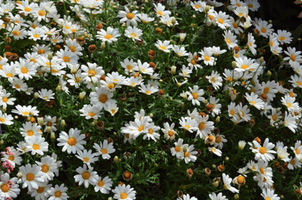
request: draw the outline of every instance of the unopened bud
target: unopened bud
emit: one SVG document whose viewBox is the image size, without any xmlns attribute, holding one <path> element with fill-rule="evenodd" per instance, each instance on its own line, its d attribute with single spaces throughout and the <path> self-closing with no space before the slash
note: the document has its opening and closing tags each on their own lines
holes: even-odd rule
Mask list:
<svg viewBox="0 0 302 200">
<path fill-rule="evenodd" d="M 151 113 L 148 115 L 152 118 L 153 118 L 153 114 Z"/>
<path fill-rule="evenodd" d="M 2 112 L 5 113 L 7 109 L 6 107 L 2 107 Z"/>
<path fill-rule="evenodd" d="M 214 181 L 212 184 L 214 187 L 218 187 L 219 185 L 219 181 L 217 180 L 218 181 Z"/>
<path fill-rule="evenodd" d="M 186 36 L 186 33 L 180 33 L 180 41 L 183 42 Z"/>
<path fill-rule="evenodd" d="M 173 17 L 171 22 L 172 22 L 173 25 L 175 25 L 176 21 L 177 20 Z"/>
<path fill-rule="evenodd" d="M 169 72 L 173 75 L 176 74 L 176 66 L 173 65 L 171 68 L 171 72 Z"/>
<path fill-rule="evenodd" d="M 271 76 L 272 74 L 270 70 L 268 70 L 267 73 L 268 76 Z"/>
<path fill-rule="evenodd" d="M 232 67 L 235 68 L 236 68 L 237 64 L 236 65 L 236 61 L 233 61 L 232 63 Z"/>
<path fill-rule="evenodd" d="M 209 11 L 209 7 L 210 6 L 206 5 L 204 11 L 205 12 L 207 13 Z"/>
<path fill-rule="evenodd" d="M 114 158 L 114 162 L 117 162 L 115 163 L 119 162 L 119 160 L 118 156 L 115 156 Z"/>
<path fill-rule="evenodd" d="M 60 92 L 62 89 L 61 85 L 58 85 L 56 88 L 56 92 Z"/>
<path fill-rule="evenodd" d="M 237 194 L 235 194 L 234 197 L 234 199 L 237 199 L 235 200 L 239 199 L 239 195 Z"/>
<path fill-rule="evenodd" d="M 35 92 L 34 94 L 34 98 L 37 99 L 39 96 L 38 92 Z"/>
<path fill-rule="evenodd" d="M 216 124 L 217 123 L 221 122 L 220 121 L 220 116 L 216 116 L 218 117 L 215 119 Z"/>
<path fill-rule="evenodd" d="M 261 56 L 259 60 L 261 64 L 262 63 L 264 62 L 264 58 Z"/>
<path fill-rule="evenodd" d="M 0 145 L 3 145 L 4 144 L 4 140 L 0 140 Z"/>
<path fill-rule="evenodd" d="M 225 157 L 225 161 L 229 161 L 229 157 Z"/>
<path fill-rule="evenodd" d="M 46 129 L 46 132 L 49 133 L 51 132 L 51 127 L 49 125 Z"/>
<path fill-rule="evenodd" d="M 22 172 L 20 170 L 17 174 L 18 179 L 21 179 L 23 176 Z"/>
<path fill-rule="evenodd" d="M 52 142 L 54 142 L 56 138 L 54 131 L 53 133 L 52 131 L 50 137 Z"/>
<path fill-rule="evenodd" d="M 238 144 L 240 150 L 243 150 L 246 144 L 246 142 L 244 141 L 239 141 Z"/>
<path fill-rule="evenodd" d="M 105 42 L 102 42 L 101 44 L 101 48 L 104 49 L 105 49 L 106 45 Z"/>
<path fill-rule="evenodd" d="M 80 93 L 78 97 L 80 100 L 83 100 L 86 94 L 86 91 L 85 93 L 84 91 Z"/>
<path fill-rule="evenodd" d="M 61 122 L 60 126 L 61 125 L 63 128 L 66 124 L 66 123 L 64 119 L 62 119 Z"/>
<path fill-rule="evenodd" d="M 44 123 L 44 121 L 42 117 L 38 117 L 37 120 L 39 125 L 42 126 Z"/>
<path fill-rule="evenodd" d="M 53 56 L 52 53 L 48 53 L 48 58 L 47 56 L 48 60 L 52 60 Z"/>
</svg>

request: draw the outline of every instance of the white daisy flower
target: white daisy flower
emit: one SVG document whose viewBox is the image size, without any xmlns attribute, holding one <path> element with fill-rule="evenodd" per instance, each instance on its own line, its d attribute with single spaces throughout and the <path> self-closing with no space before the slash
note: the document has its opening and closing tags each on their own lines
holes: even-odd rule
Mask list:
<svg viewBox="0 0 302 200">
<path fill-rule="evenodd" d="M 109 144 L 107 140 L 104 140 L 103 143 L 101 141 L 100 144 L 94 143 L 94 146 L 93 147 L 97 150 L 96 155 L 98 156 L 102 155 L 102 158 L 105 159 L 109 159 L 112 157 L 108 154 L 111 154 L 115 152 L 115 150 L 112 142 L 110 143 Z"/>
<path fill-rule="evenodd" d="M 133 187 L 132 189 L 130 186 L 130 185 L 123 184 L 123 185 L 118 184 L 118 186 L 114 187 L 116 188 L 111 191 L 114 193 L 113 199 L 114 198 L 120 200 L 131 200 L 136 199 L 136 192 Z"/>
<path fill-rule="evenodd" d="M 87 151 L 85 148 L 84 151 L 79 150 L 77 153 L 76 157 L 81 160 L 82 160 L 85 165 L 86 163 L 89 168 L 90 166 L 90 164 L 93 163 L 99 159 L 96 156 L 95 158 L 96 154 L 91 152 L 93 151 L 91 150 Z"/>
<path fill-rule="evenodd" d="M 97 172 L 93 171 L 93 167 L 88 167 L 88 170 L 87 167 L 84 163 L 83 166 L 84 167 L 79 167 L 75 170 L 79 173 L 78 174 L 74 176 L 75 182 L 82 186 L 83 182 L 86 189 L 87 188 L 89 187 L 89 184 L 93 185 L 93 186 L 97 184 L 97 181 L 98 177 Z"/>
<path fill-rule="evenodd" d="M 139 22 L 141 21 L 139 17 L 141 15 L 136 10 L 131 12 L 125 5 L 125 11 L 120 10 L 118 13 L 117 17 L 121 18 L 120 21 L 120 23 L 126 22 L 127 26 L 130 26 L 130 22 L 135 28 L 138 24 L 137 23 L 137 21 Z"/>
<path fill-rule="evenodd" d="M 56 144 L 59 146 L 63 146 L 62 150 L 64 153 L 67 149 L 68 154 L 72 153 L 76 155 L 77 151 L 85 149 L 83 145 L 87 143 L 86 142 L 85 139 L 84 141 L 85 135 L 80 133 L 81 131 L 76 128 L 75 129 L 71 128 L 68 134 L 66 132 L 62 131 L 61 132 L 59 138 L 56 140 L 60 143 Z"/>
<path fill-rule="evenodd" d="M 26 139 L 26 150 L 27 152 L 31 151 L 32 156 L 33 155 L 37 154 L 36 153 L 40 155 L 44 155 L 45 154 L 43 153 L 48 151 L 48 142 L 44 142 L 45 140 L 46 139 L 40 136 L 34 136 Z"/>
<path fill-rule="evenodd" d="M 112 185 L 113 181 L 107 176 L 103 178 L 99 177 L 97 180 L 97 183 L 94 188 L 95 192 L 98 192 L 99 191 L 104 194 L 108 194 L 111 190 Z"/>
<path fill-rule="evenodd" d="M 232 178 L 228 177 L 230 176 L 224 173 L 222 175 L 224 187 L 226 190 L 229 190 L 234 193 L 239 193 L 239 190 L 234 187 L 231 186 Z"/>
<path fill-rule="evenodd" d="M 69 188 L 65 187 L 63 183 L 59 186 L 60 185 L 55 185 L 55 187 L 51 187 L 50 190 L 47 191 L 50 196 L 48 199 L 49 200 L 59 200 L 57 199 L 63 200 L 67 200 L 69 197 L 66 192 L 68 189 Z"/>
<path fill-rule="evenodd" d="M 97 39 L 102 40 L 104 42 L 108 41 L 108 43 L 111 43 L 116 41 L 119 39 L 117 39 L 120 35 L 120 34 L 117 28 L 114 29 L 110 27 L 108 27 L 106 31 L 103 29 L 102 29 L 99 31 L 97 31 L 97 36 L 96 34 Z"/>
<path fill-rule="evenodd" d="M 44 181 L 43 177 L 42 179 L 43 174 L 41 171 L 41 167 L 35 164 L 34 165 L 26 164 L 25 166 L 21 166 L 19 169 L 23 176 L 22 177 L 22 181 L 23 183 L 22 188 L 28 187 L 29 192 L 30 191 L 33 191 L 34 189 L 38 189 L 38 187 L 42 185 Z"/>
<path fill-rule="evenodd" d="M 262 147 L 257 141 L 253 140 L 253 143 L 255 148 L 252 149 L 252 152 L 255 153 L 255 160 L 260 160 L 260 159 L 266 162 L 268 162 L 274 159 L 273 153 L 274 154 L 277 152 L 273 150 L 272 149 L 276 146 L 272 143 L 268 141 L 270 140 L 267 138 L 266 138 Z"/>
</svg>

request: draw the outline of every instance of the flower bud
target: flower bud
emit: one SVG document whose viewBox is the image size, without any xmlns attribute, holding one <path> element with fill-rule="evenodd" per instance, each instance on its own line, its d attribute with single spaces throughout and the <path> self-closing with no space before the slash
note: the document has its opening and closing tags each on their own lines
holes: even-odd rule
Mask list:
<svg viewBox="0 0 302 200">
<path fill-rule="evenodd" d="M 86 91 L 85 93 L 84 91 L 80 93 L 78 97 L 80 100 L 83 100 L 86 94 Z"/>
<path fill-rule="evenodd" d="M 215 187 L 218 187 L 219 186 L 219 182 L 220 181 L 217 180 L 213 181 L 212 185 Z"/>
<path fill-rule="evenodd" d="M 104 49 L 105 49 L 106 45 L 105 42 L 102 42 L 101 44 L 101 48 Z"/>
<path fill-rule="evenodd" d="M 21 179 L 23 176 L 22 172 L 20 170 L 17 174 L 18 179 Z"/>
<path fill-rule="evenodd" d="M 52 60 L 53 56 L 52 53 L 48 53 L 48 58 L 47 56 L 48 60 Z"/>
<path fill-rule="evenodd" d="M 232 67 L 235 68 L 236 68 L 237 64 L 236 65 L 236 61 L 233 61 L 232 63 Z"/>
<path fill-rule="evenodd" d="M 243 150 L 246 144 L 246 142 L 244 141 L 239 141 L 238 144 L 240 150 Z"/>
<path fill-rule="evenodd" d="M 267 73 L 268 76 L 271 76 L 272 74 L 270 70 L 268 70 Z"/>
<path fill-rule="evenodd" d="M 176 74 L 176 66 L 173 65 L 171 68 L 171 72 L 169 72 L 173 75 Z"/>
<path fill-rule="evenodd" d="M 261 64 L 262 63 L 264 62 L 264 58 L 261 56 L 259 60 Z"/>
<path fill-rule="evenodd" d="M 49 133 L 51 132 L 51 127 L 49 125 L 46 129 L 46 132 Z"/>
<path fill-rule="evenodd" d="M 122 176 L 125 181 L 127 181 L 131 180 L 133 176 L 131 172 L 127 171 L 125 171 Z"/>
<path fill-rule="evenodd" d="M 39 125 L 42 126 L 44 123 L 43 117 L 38 117 L 37 120 Z"/>
<path fill-rule="evenodd" d="M 217 123 L 221 122 L 220 121 L 220 116 L 216 116 L 218 117 L 215 119 L 216 124 Z"/>
<path fill-rule="evenodd" d="M 63 127 L 65 127 L 66 123 L 64 119 L 62 119 L 61 122 L 60 126 L 61 125 Z"/>
<path fill-rule="evenodd" d="M 180 33 L 180 42 L 183 42 L 186 36 L 186 33 Z"/>
<path fill-rule="evenodd" d="M 60 92 L 62 89 L 61 85 L 59 83 L 58 86 L 56 88 L 56 92 Z"/>
<path fill-rule="evenodd" d="M 114 162 L 117 162 L 115 163 L 119 162 L 119 160 L 118 156 L 115 156 L 114 158 Z"/>
<path fill-rule="evenodd" d="M 4 140 L 0 140 L 0 145 L 3 145 L 4 144 Z"/>
<path fill-rule="evenodd" d="M 50 137 L 52 142 L 54 142 L 56 138 L 54 131 L 53 133 L 52 131 Z"/>
<path fill-rule="evenodd" d="M 39 96 L 38 92 L 35 92 L 34 94 L 34 98 L 37 99 Z"/>
<path fill-rule="evenodd" d="M 239 195 L 237 194 L 235 194 L 234 197 L 235 200 L 239 199 Z"/>
</svg>

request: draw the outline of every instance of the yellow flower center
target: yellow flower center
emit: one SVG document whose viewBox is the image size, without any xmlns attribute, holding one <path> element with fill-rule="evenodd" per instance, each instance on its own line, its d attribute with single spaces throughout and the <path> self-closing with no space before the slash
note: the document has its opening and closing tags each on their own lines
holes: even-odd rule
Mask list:
<svg viewBox="0 0 302 200">
<path fill-rule="evenodd" d="M 138 131 L 140 131 L 144 130 L 144 125 L 140 125 L 138 128 Z"/>
<path fill-rule="evenodd" d="M 86 180 L 90 178 L 90 173 L 87 171 L 86 171 L 82 173 L 82 178 Z"/>
<path fill-rule="evenodd" d="M 129 20 L 130 18 L 130 20 L 134 18 L 134 15 L 131 13 L 127 13 L 126 16 Z"/>
<path fill-rule="evenodd" d="M 265 87 L 263 90 L 264 95 L 265 94 L 269 93 L 270 88 L 269 87 Z"/>
<path fill-rule="evenodd" d="M 33 34 L 34 39 L 35 38 L 39 38 L 40 35 L 36 33 L 37 34 Z"/>
<path fill-rule="evenodd" d="M 77 49 L 73 46 L 69 46 L 69 50 L 70 48 L 71 52 L 75 52 L 76 50 Z"/>
<path fill-rule="evenodd" d="M 203 130 L 205 127 L 205 122 L 200 122 L 198 126 L 199 130 Z"/>
<path fill-rule="evenodd" d="M 240 175 L 237 177 L 237 182 L 240 184 L 244 183 L 244 177 Z"/>
<path fill-rule="evenodd" d="M 35 150 L 39 150 L 40 149 L 40 145 L 38 144 L 33 144 L 32 148 Z"/>
<path fill-rule="evenodd" d="M 228 44 L 231 44 L 231 40 L 227 38 L 226 41 Z"/>
<path fill-rule="evenodd" d="M 207 61 L 211 60 L 210 59 L 210 57 L 206 55 L 205 54 L 204 59 Z"/>
<path fill-rule="evenodd" d="M 295 150 L 296 154 L 299 154 L 299 149 L 296 148 Z"/>
<path fill-rule="evenodd" d="M 264 168 L 260 167 L 259 170 L 261 174 L 265 174 L 265 172 Z"/>
<path fill-rule="evenodd" d="M 296 81 L 296 84 L 300 86 L 302 85 L 302 83 L 300 81 Z"/>
<path fill-rule="evenodd" d="M 98 181 L 97 185 L 100 187 L 103 187 L 105 185 L 104 181 Z"/>
<path fill-rule="evenodd" d="M 36 189 L 37 193 L 39 193 L 40 194 L 44 192 L 44 186 L 40 186 L 42 187 L 38 187 L 37 191 Z"/>
<path fill-rule="evenodd" d="M 237 29 L 238 27 L 238 25 L 235 21 L 233 24 L 233 27 Z"/>
<path fill-rule="evenodd" d="M 134 33 L 129 34 L 134 38 L 136 38 L 138 36 Z"/>
<path fill-rule="evenodd" d="M 272 115 L 272 120 L 275 121 L 277 120 L 277 116 L 276 115 Z"/>
<path fill-rule="evenodd" d="M 107 149 L 103 148 L 100 150 L 103 154 L 107 154 L 108 150 L 107 152 Z"/>
<path fill-rule="evenodd" d="M 11 73 L 7 73 L 6 76 L 9 77 L 13 77 L 13 74 Z"/>
<path fill-rule="evenodd" d="M 193 6 L 197 9 L 199 9 L 201 6 L 197 4 L 196 4 Z"/>
<path fill-rule="evenodd" d="M 12 34 L 16 36 L 19 36 L 20 34 L 20 32 L 15 30 L 11 32 L 13 33 Z"/>
<path fill-rule="evenodd" d="M 186 125 L 183 126 L 187 129 L 191 128 L 190 127 L 190 126 L 186 124 Z"/>
<path fill-rule="evenodd" d="M 11 189 L 9 188 L 7 183 L 3 183 L 1 186 L 1 188 L 2 192 L 6 193 L 7 192 Z"/>
<path fill-rule="evenodd" d="M 63 59 L 64 62 L 70 62 L 70 58 L 68 56 L 64 56 Z"/>
<path fill-rule="evenodd" d="M 149 128 L 148 131 L 149 134 L 153 134 L 153 129 L 151 128 Z"/>
<path fill-rule="evenodd" d="M 99 96 L 99 100 L 102 104 L 103 103 L 107 102 L 108 98 L 106 94 L 102 94 Z"/>
<path fill-rule="evenodd" d="M 122 199 L 126 199 L 128 196 L 128 194 L 124 192 L 123 191 L 120 195 L 121 200 Z"/>
<path fill-rule="evenodd" d="M 96 115 L 95 114 L 94 112 L 90 112 L 89 111 L 88 116 L 92 117 Z"/>
<path fill-rule="evenodd" d="M 32 8 L 26 7 L 25 6 L 24 11 L 29 12 L 33 9 L 30 9 Z"/>
<path fill-rule="evenodd" d="M 291 54 L 290 58 L 294 63 L 296 60 L 296 58 L 294 54 Z"/>
<path fill-rule="evenodd" d="M 288 108 L 292 107 L 292 104 L 287 102 L 286 105 Z"/>
<path fill-rule="evenodd" d="M 184 155 L 184 157 L 189 157 L 190 155 L 190 153 L 189 152 L 185 152 Z"/>
<path fill-rule="evenodd" d="M 285 37 L 281 36 L 279 38 L 280 42 L 281 41 L 285 40 Z"/>
<path fill-rule="evenodd" d="M 41 171 L 45 173 L 47 173 L 49 170 L 49 166 L 46 164 L 45 164 L 41 166 Z"/>
<path fill-rule="evenodd" d="M 56 191 L 55 193 L 54 191 L 54 196 L 57 198 L 61 197 L 62 192 L 60 191 Z"/>
<path fill-rule="evenodd" d="M 266 199 L 264 200 L 271 200 L 271 198 L 270 197 L 266 197 Z"/>
<path fill-rule="evenodd" d="M 193 99 L 197 99 L 198 97 L 197 93 L 195 92 L 193 92 L 192 95 Z"/>
<path fill-rule="evenodd" d="M 177 146 L 174 148 L 176 152 L 180 152 L 181 150 L 182 149 L 178 146 Z"/>
<path fill-rule="evenodd" d="M 30 136 L 34 135 L 34 132 L 32 130 L 28 130 L 27 133 L 28 136 Z"/>
<path fill-rule="evenodd" d="M 217 21 L 221 24 L 225 23 L 223 22 L 225 21 L 221 18 L 218 18 Z"/>
<path fill-rule="evenodd" d="M 96 71 L 94 69 L 90 69 L 88 72 L 88 75 L 91 76 L 95 76 L 96 75 Z"/>
<path fill-rule="evenodd" d="M 45 50 L 44 49 L 40 49 L 36 52 L 39 54 L 44 54 L 45 52 Z"/>
<path fill-rule="evenodd" d="M 14 161 L 14 156 L 13 155 L 9 155 L 8 159 L 12 161 Z"/>
<path fill-rule="evenodd" d="M 151 94 L 151 91 L 146 91 L 147 96 L 148 95 Z"/>
<path fill-rule="evenodd" d="M 215 78 L 213 76 L 211 79 L 211 82 L 215 83 Z"/>
<path fill-rule="evenodd" d="M 261 30 L 259 30 L 263 33 L 266 33 L 267 30 L 265 28 L 261 28 Z"/>
<path fill-rule="evenodd" d="M 108 40 L 114 37 L 110 34 L 107 34 L 103 37 Z"/>
<path fill-rule="evenodd" d="M 74 146 L 77 142 L 75 138 L 71 137 L 69 138 L 68 138 L 67 142 L 70 146 Z"/>
<path fill-rule="evenodd" d="M 220 143 L 221 141 L 221 137 L 219 136 L 217 136 L 215 140 L 216 143 Z"/>
<path fill-rule="evenodd" d="M 36 176 L 32 173 L 28 173 L 27 175 L 26 173 L 26 180 L 29 181 L 33 181 L 35 177 Z"/>
<path fill-rule="evenodd" d="M 174 132 L 170 130 L 169 129 L 168 134 L 170 137 L 174 135 Z"/>
<path fill-rule="evenodd" d="M 2 101 L 5 103 L 8 102 L 8 98 L 6 97 L 2 97 Z"/>
<path fill-rule="evenodd" d="M 294 165 L 295 164 L 295 160 L 291 159 L 290 164 Z"/>
<path fill-rule="evenodd" d="M 269 41 L 270 48 L 271 47 L 274 45 L 273 41 Z"/>
<path fill-rule="evenodd" d="M 157 14 L 161 16 L 163 16 L 163 13 L 161 11 L 157 11 Z"/>
<path fill-rule="evenodd" d="M 26 67 L 22 67 L 20 71 L 25 74 L 26 73 L 28 73 L 28 69 Z"/>
<path fill-rule="evenodd" d="M 45 16 L 45 12 L 42 10 L 41 10 L 38 12 L 39 16 Z"/>
<path fill-rule="evenodd" d="M 160 49 L 165 50 L 167 48 L 164 46 L 160 46 Z"/>
<path fill-rule="evenodd" d="M 250 67 L 247 65 L 241 65 L 242 70 L 243 69 L 246 69 Z"/>
<path fill-rule="evenodd" d="M 107 86 L 110 90 L 114 88 L 114 84 L 113 83 L 109 83 L 108 85 L 107 83 Z"/>
<path fill-rule="evenodd" d="M 88 157 L 84 157 L 83 160 L 84 162 L 88 162 L 89 160 L 89 158 Z"/>
<path fill-rule="evenodd" d="M 266 148 L 265 147 L 261 147 L 260 146 L 259 151 L 261 154 L 265 154 L 266 152 Z"/>
</svg>

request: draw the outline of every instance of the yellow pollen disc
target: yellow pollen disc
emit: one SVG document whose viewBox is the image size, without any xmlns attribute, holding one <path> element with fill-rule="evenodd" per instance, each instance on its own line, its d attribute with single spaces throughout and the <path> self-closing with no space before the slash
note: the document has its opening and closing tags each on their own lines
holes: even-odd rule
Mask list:
<svg viewBox="0 0 302 200">
<path fill-rule="evenodd" d="M 7 183 L 3 183 L 1 186 L 1 188 L 2 192 L 6 193 L 7 192 L 11 189 L 9 188 Z"/>
<path fill-rule="evenodd" d="M 45 50 L 44 49 L 40 49 L 36 52 L 39 54 L 44 54 L 45 52 Z"/>
<path fill-rule="evenodd" d="M 110 34 L 107 34 L 103 37 L 108 40 L 114 37 Z"/>
<path fill-rule="evenodd" d="M 238 27 L 238 25 L 235 21 L 233 24 L 233 27 L 237 29 Z"/>
<path fill-rule="evenodd" d="M 266 199 L 264 200 L 271 200 L 271 198 L 270 197 L 266 197 Z"/>
<path fill-rule="evenodd" d="M 34 132 L 32 130 L 28 130 L 27 133 L 28 136 L 30 136 L 34 135 Z"/>
<path fill-rule="evenodd" d="M 209 14 L 208 16 L 210 20 L 213 20 L 213 16 Z"/>
<path fill-rule="evenodd" d="M 191 64 L 195 65 L 196 63 L 196 62 L 193 58 L 191 61 Z"/>
<path fill-rule="evenodd" d="M 44 186 L 40 186 L 42 187 L 38 187 L 37 191 L 36 189 L 37 193 L 41 193 L 40 194 L 44 192 Z"/>
<path fill-rule="evenodd" d="M 22 114 L 27 115 L 29 115 L 29 112 L 24 111 L 23 113 L 22 111 Z"/>
<path fill-rule="evenodd" d="M 41 166 L 41 171 L 45 173 L 47 173 L 49 170 L 49 166 L 46 164 L 45 164 Z"/>
<path fill-rule="evenodd" d="M 271 47 L 274 45 L 273 41 L 269 41 L 270 48 Z"/>
<path fill-rule="evenodd" d="M 34 39 L 35 38 L 39 38 L 40 35 L 38 34 L 33 34 Z"/>
<path fill-rule="evenodd" d="M 265 174 L 265 170 L 261 167 L 259 169 L 261 174 Z"/>
<path fill-rule="evenodd" d="M 74 146 L 77 142 L 75 138 L 71 137 L 69 138 L 68 138 L 67 142 L 70 146 Z"/>
<path fill-rule="evenodd" d="M 265 154 L 266 152 L 266 148 L 265 147 L 261 147 L 260 146 L 259 151 L 261 154 Z"/>
<path fill-rule="evenodd" d="M 249 41 L 249 46 L 253 47 L 252 46 L 254 45 L 250 42 Z"/>
<path fill-rule="evenodd" d="M 81 78 L 79 77 L 77 77 L 73 80 L 77 83 L 79 83 L 81 80 Z"/>
<path fill-rule="evenodd" d="M 70 58 L 68 56 L 64 56 L 63 59 L 64 62 L 70 62 Z"/>
<path fill-rule="evenodd" d="M 211 151 L 216 152 L 216 149 L 212 147 L 211 150 Z"/>
<path fill-rule="evenodd" d="M 140 131 L 144 130 L 144 125 L 140 125 L 138 128 L 138 131 Z"/>
<path fill-rule="evenodd" d="M 281 41 L 285 40 L 285 37 L 281 36 L 279 38 L 280 42 Z"/>
<path fill-rule="evenodd" d="M 269 93 L 270 88 L 269 87 L 265 87 L 263 90 L 264 95 L 265 94 Z"/>
<path fill-rule="evenodd" d="M 100 150 L 103 154 L 107 154 L 108 150 L 107 152 L 107 149 L 103 148 Z"/>
<path fill-rule="evenodd" d="M 9 77 L 13 77 L 13 74 L 11 73 L 7 73 L 6 76 Z"/>
<path fill-rule="evenodd" d="M 189 151 L 188 153 L 187 151 L 185 154 L 184 152 L 184 157 L 189 157 L 190 155 Z"/>
<path fill-rule="evenodd" d="M 27 174 L 26 175 L 26 180 L 29 181 L 33 181 L 35 177 L 33 173 L 29 173 Z"/>
<path fill-rule="evenodd" d="M 138 36 L 134 33 L 129 34 L 134 38 L 136 38 Z"/>
<path fill-rule="evenodd" d="M 211 82 L 215 83 L 215 78 L 213 76 L 211 79 Z"/>
<path fill-rule="evenodd" d="M 220 143 L 221 141 L 221 137 L 219 136 L 217 136 L 215 140 L 216 143 Z"/>
<path fill-rule="evenodd" d="M 45 12 L 42 10 L 41 10 L 38 12 L 39 16 L 45 16 Z"/>
<path fill-rule="evenodd" d="M 193 6 L 197 9 L 198 9 L 202 6 L 196 4 Z"/>
<path fill-rule="evenodd" d="M 54 196 L 58 198 L 61 197 L 62 192 L 60 191 L 56 191 L 55 193 L 54 191 Z"/>
<path fill-rule="evenodd" d="M 231 44 L 231 40 L 227 38 L 226 41 L 228 44 Z"/>
<path fill-rule="evenodd" d="M 186 124 L 186 125 L 183 126 L 187 129 L 191 128 L 190 127 L 190 126 Z"/>
<path fill-rule="evenodd" d="M 223 22 L 225 21 L 221 18 L 217 18 L 219 19 L 217 21 L 221 24 L 225 23 Z"/>
<path fill-rule="evenodd" d="M 296 60 L 296 59 L 295 55 L 291 54 L 290 59 L 295 62 Z"/>
<path fill-rule="evenodd" d="M 290 164 L 294 165 L 295 164 L 295 160 L 291 159 Z"/>
<path fill-rule="evenodd" d="M 89 158 L 88 157 L 84 157 L 83 160 L 84 162 L 88 162 L 89 160 Z"/>
<path fill-rule="evenodd" d="M 299 149 L 296 148 L 295 150 L 296 154 L 299 154 Z"/>
<path fill-rule="evenodd" d="M 24 11 L 29 12 L 33 9 L 30 9 L 32 8 L 26 7 L 25 6 Z"/>
<path fill-rule="evenodd" d="M 286 105 L 288 108 L 292 107 L 292 104 L 290 103 L 286 103 Z"/>
<path fill-rule="evenodd" d="M 168 134 L 170 137 L 174 135 L 174 132 L 170 130 L 169 132 L 168 130 Z"/>
<path fill-rule="evenodd" d="M 8 159 L 12 161 L 14 161 L 14 156 L 13 155 L 9 155 Z"/>
<path fill-rule="evenodd" d="M 236 3 L 236 6 L 239 7 L 242 5 L 240 3 Z"/>
<path fill-rule="evenodd" d="M 128 70 L 132 70 L 132 66 L 131 65 L 127 65 L 126 67 Z"/>
<path fill-rule="evenodd" d="M 15 85 L 16 88 L 19 89 L 22 87 L 19 85 Z"/>
<path fill-rule="evenodd" d="M 120 198 L 123 199 L 127 199 L 128 195 L 127 193 L 123 192 L 120 194 Z"/>
<path fill-rule="evenodd" d="M 153 134 L 153 129 L 149 128 L 148 131 L 149 134 Z"/>
<path fill-rule="evenodd" d="M 6 97 L 2 97 L 2 101 L 5 103 L 8 102 L 8 98 Z"/>
<path fill-rule="evenodd" d="M 240 111 L 240 112 L 242 119 L 245 115 L 243 111 Z"/>
<path fill-rule="evenodd" d="M 178 146 L 177 146 L 174 148 L 176 152 L 180 152 L 181 150 L 182 149 Z"/>
<path fill-rule="evenodd" d="M 94 114 L 96 113 L 90 112 L 89 111 L 88 116 L 92 117 L 96 115 Z"/>
<path fill-rule="evenodd" d="M 64 26 L 65 29 L 70 29 L 70 27 L 68 26 Z"/>
<path fill-rule="evenodd" d="M 126 16 L 129 20 L 130 18 L 130 20 L 134 18 L 134 15 L 131 13 L 127 13 Z"/>
<path fill-rule="evenodd" d="M 213 135 L 209 135 L 208 138 L 209 141 L 213 141 L 214 138 Z"/>
<path fill-rule="evenodd" d="M 259 30 L 263 33 L 266 33 L 267 30 L 265 28 L 261 28 L 261 30 Z"/>
<path fill-rule="evenodd" d="M 250 102 L 253 106 L 256 102 L 252 100 L 252 101 Z"/>
<path fill-rule="evenodd" d="M 193 92 L 192 95 L 193 99 L 197 99 L 198 97 L 197 93 L 195 92 Z"/>
<path fill-rule="evenodd" d="M 246 69 L 250 67 L 247 65 L 241 65 L 242 70 L 243 69 Z"/>
<path fill-rule="evenodd" d="M 205 127 L 205 122 L 200 122 L 198 126 L 199 130 L 203 130 Z"/>
<path fill-rule="evenodd" d="M 16 36 L 19 36 L 20 34 L 20 32 L 15 30 L 16 31 L 12 31 L 12 34 Z"/>
<path fill-rule="evenodd" d="M 39 150 L 40 149 L 40 145 L 38 144 L 33 144 L 32 147 L 34 150 Z"/>
<path fill-rule="evenodd" d="M 164 46 L 160 46 L 160 49 L 165 50 L 167 48 Z"/>
<path fill-rule="evenodd" d="M 69 50 L 70 48 L 71 52 L 75 52 L 76 50 L 77 49 L 73 46 L 69 46 Z"/>
<path fill-rule="evenodd" d="M 242 176 L 240 174 L 237 178 L 237 182 L 240 184 L 244 183 L 244 179 L 246 179 Z"/>
<path fill-rule="evenodd" d="M 88 75 L 91 76 L 95 76 L 96 75 L 96 71 L 94 69 L 90 69 L 88 72 Z"/>
<path fill-rule="evenodd" d="M 28 73 L 28 69 L 26 67 L 22 67 L 20 70 L 21 72 L 25 74 L 26 73 Z"/>
<path fill-rule="evenodd" d="M 210 57 L 206 55 L 205 54 L 204 59 L 207 61 L 211 60 L 210 59 Z"/>
<path fill-rule="evenodd" d="M 85 179 L 85 180 L 90 178 L 90 173 L 87 171 L 86 171 L 82 173 L 82 178 Z"/>
<path fill-rule="evenodd" d="M 254 7 L 253 4 L 248 4 L 248 8 L 253 8 Z"/>
<path fill-rule="evenodd" d="M 99 96 L 99 100 L 102 104 L 103 103 L 107 102 L 108 98 L 106 94 L 102 94 Z"/>
<path fill-rule="evenodd" d="M 277 119 L 277 116 L 276 115 L 272 115 L 273 122 L 274 121 L 278 120 Z"/>
<path fill-rule="evenodd" d="M 161 11 L 157 11 L 157 14 L 161 16 L 163 16 L 163 13 Z"/>
<path fill-rule="evenodd" d="M 104 181 L 98 181 L 97 185 L 100 187 L 103 187 L 105 185 Z"/>
<path fill-rule="evenodd" d="M 151 91 L 146 91 L 147 96 L 148 95 L 151 94 Z"/>
<path fill-rule="evenodd" d="M 113 83 L 109 83 L 108 85 L 107 83 L 107 86 L 110 90 L 114 88 L 114 84 Z"/>
<path fill-rule="evenodd" d="M 296 81 L 296 84 L 300 86 L 302 85 L 302 83 L 300 81 Z"/>
</svg>

